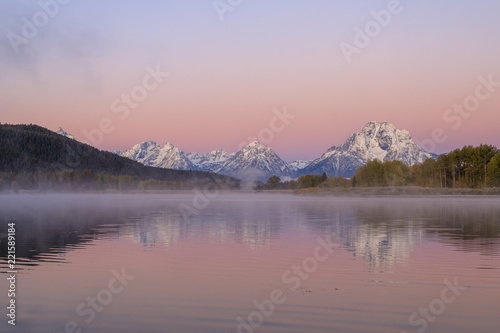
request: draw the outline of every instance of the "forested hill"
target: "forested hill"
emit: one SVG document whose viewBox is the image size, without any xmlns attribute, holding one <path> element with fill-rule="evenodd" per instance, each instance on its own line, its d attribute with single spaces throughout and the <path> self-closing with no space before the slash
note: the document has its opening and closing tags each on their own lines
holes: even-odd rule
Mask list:
<svg viewBox="0 0 500 333">
<path fill-rule="evenodd" d="M 63 136 L 37 125 L 16 125 L 0 124 L 0 172 L 27 173 L 41 172 L 46 173 L 75 170 L 90 170 L 95 173 L 117 176 L 134 176 L 143 179 L 151 179 L 160 181 L 179 182 L 199 182 L 216 181 L 237 185 L 238 181 L 230 177 L 206 172 L 165 169 L 145 166 L 139 163 L 106 151 L 101 151 L 93 147 Z"/>
</svg>

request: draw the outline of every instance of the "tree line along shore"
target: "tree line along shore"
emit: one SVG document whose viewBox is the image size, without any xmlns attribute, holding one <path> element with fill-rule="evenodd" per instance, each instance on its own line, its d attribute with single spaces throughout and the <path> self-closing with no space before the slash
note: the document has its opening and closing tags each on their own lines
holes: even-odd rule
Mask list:
<svg viewBox="0 0 500 333">
<path fill-rule="evenodd" d="M 308 189 L 319 189 L 339 192 L 339 189 L 360 188 L 378 188 L 391 187 L 444 189 L 441 191 L 433 191 L 433 193 L 497 193 L 493 190 L 483 191 L 478 190 L 492 189 L 500 187 L 500 150 L 490 145 L 482 145 L 475 147 L 467 146 L 439 156 L 437 160 L 430 158 L 421 163 L 410 166 L 400 161 L 387 161 L 371 160 L 357 169 L 353 177 L 347 178 L 340 176 L 326 175 L 304 175 L 295 180 L 283 181 L 277 176 L 270 177 L 266 183 L 257 186 L 257 190 L 301 190 L 306 193 Z M 475 191 L 464 191 L 464 189 L 477 190 Z M 414 193 L 419 190 L 407 190 Z"/>
<path fill-rule="evenodd" d="M 317 191 L 351 194 L 401 193 L 412 194 L 500 194 L 500 152 L 495 146 L 481 145 L 476 147 L 467 146 L 439 156 L 437 160 L 430 158 L 421 163 L 410 166 L 400 161 L 386 161 L 372 160 L 357 169 L 353 177 L 347 178 L 341 176 L 315 175 L 304 175 L 295 180 L 283 181 L 277 176 L 270 177 L 267 182 L 255 186 L 255 190 L 283 190 L 300 191 L 300 193 L 310 193 Z M 196 177 L 191 178 L 162 180 L 132 175 L 119 175 L 86 170 L 45 171 L 0 172 L 0 191 L 17 192 L 21 190 L 42 191 L 142 191 L 187 190 L 215 184 L 221 189 L 240 189 L 240 186 L 229 179 L 200 179 Z M 383 188 L 393 188 L 390 191 Z"/>
</svg>

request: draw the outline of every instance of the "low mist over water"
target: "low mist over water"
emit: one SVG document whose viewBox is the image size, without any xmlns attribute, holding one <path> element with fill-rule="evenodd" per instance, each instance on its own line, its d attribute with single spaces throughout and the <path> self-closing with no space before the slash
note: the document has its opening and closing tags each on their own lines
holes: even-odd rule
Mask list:
<svg viewBox="0 0 500 333">
<path fill-rule="evenodd" d="M 8 289 L 7 272 L 7 224 L 14 222 L 16 226 L 17 286 L 17 323 L 14 327 L 1 320 L 0 332 L 66 332 L 68 327 L 85 332 L 446 332 L 497 332 L 500 325 L 498 315 L 500 308 L 500 199 L 463 197 L 373 198 L 304 197 L 295 195 L 223 193 L 201 198 L 195 192 L 171 194 L 96 194 L 0 195 L 0 261 L 2 276 L 0 288 L 4 294 Z M 3 297 L 1 307 L 6 308 L 8 300 Z"/>
</svg>

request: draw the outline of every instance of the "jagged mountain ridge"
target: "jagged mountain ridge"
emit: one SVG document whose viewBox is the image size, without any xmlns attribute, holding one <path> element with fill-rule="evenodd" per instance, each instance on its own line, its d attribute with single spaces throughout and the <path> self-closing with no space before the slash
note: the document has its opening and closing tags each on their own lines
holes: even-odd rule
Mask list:
<svg viewBox="0 0 500 333">
<path fill-rule="evenodd" d="M 326 171 L 327 175 L 350 177 L 354 175 L 355 171 L 358 167 L 363 165 L 369 160 L 377 159 L 383 161 L 387 161 L 398 160 L 410 165 L 421 163 L 428 158 L 437 158 L 437 155 L 427 152 L 417 145 L 412 139 L 409 132 L 405 130 L 399 130 L 392 124 L 385 122 L 381 123 L 373 122 L 369 122 L 363 128 L 361 132 L 352 134 L 341 146 L 333 146 L 326 151 L 321 157 L 315 160 L 306 167 L 300 171 L 300 174 L 320 174 Z"/>
<path fill-rule="evenodd" d="M 225 175 L 233 175 L 241 179 L 248 180 L 259 180 L 264 181 L 273 175 L 277 175 L 281 177 L 290 177 L 294 176 L 296 170 L 283 160 L 269 147 L 264 146 L 257 142 L 253 142 L 246 146 L 236 153 L 229 153 L 223 150 L 216 150 L 203 155 L 196 153 L 186 153 L 169 143 L 162 147 L 155 142 L 150 141 L 135 145 L 131 149 L 124 151 L 116 151 L 115 153 L 121 156 L 126 157 L 146 165 L 151 166 L 176 169 L 181 170 L 192 170 L 213 172 Z"/>
<path fill-rule="evenodd" d="M 201 155 L 195 152 L 186 154 L 187 156 L 200 170 L 214 172 L 219 172 L 219 171 L 227 160 L 233 157 L 236 153 L 229 153 L 223 150 L 216 150 L 208 153 L 204 155 Z"/>
<path fill-rule="evenodd" d="M 368 122 L 359 133 L 353 133 L 341 146 L 332 146 L 320 157 L 312 161 L 306 161 L 300 160 L 288 163 L 281 159 L 272 148 L 264 146 L 256 142 L 252 142 L 235 153 L 229 153 L 223 150 L 216 150 L 204 155 L 196 153 L 186 153 L 168 142 L 163 148 L 151 140 L 137 145 L 126 151 L 117 151 L 118 155 L 130 158 L 146 165 L 183 170 L 197 170 L 213 172 L 247 180 L 257 180 L 266 181 L 272 174 L 284 179 L 292 179 L 304 174 L 321 174 L 325 171 L 327 175 L 351 177 L 357 168 L 372 159 L 387 160 L 400 160 L 410 165 L 423 162 L 426 158 L 437 158 L 437 155 L 425 151 L 412 140 L 409 132 L 405 130 L 399 130 L 392 124 L 385 122 Z"/>
<path fill-rule="evenodd" d="M 276 154 L 272 148 L 261 145 L 260 143 L 255 141 L 244 147 L 231 158 L 224 163 L 218 172 L 222 174 L 245 180 L 258 180 L 265 181 L 271 176 L 276 175 L 281 178 L 293 178 L 295 175 L 295 171 L 288 163 L 284 161 Z"/>
<path fill-rule="evenodd" d="M 54 132 L 56 133 L 63 136 L 71 139 L 75 139 L 75 137 L 71 134 L 63 130 L 62 127 L 60 127 Z"/>
<path fill-rule="evenodd" d="M 155 141 L 147 141 L 142 143 L 141 143 L 134 146 L 130 149 L 126 151 L 117 151 L 116 154 L 139 162 L 145 165 L 163 168 L 182 170 L 186 170 L 201 171 L 190 159 L 188 155 L 172 144 L 167 142 L 163 147 L 159 146 Z"/>
</svg>

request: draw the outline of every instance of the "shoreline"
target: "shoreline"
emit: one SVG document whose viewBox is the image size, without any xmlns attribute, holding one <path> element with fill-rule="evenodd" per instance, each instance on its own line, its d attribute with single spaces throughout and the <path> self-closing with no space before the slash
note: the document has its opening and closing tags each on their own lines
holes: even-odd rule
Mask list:
<svg viewBox="0 0 500 333">
<path fill-rule="evenodd" d="M 480 189 L 462 188 L 434 188 L 424 187 L 403 186 L 399 187 L 360 187 L 338 188 L 329 189 L 317 188 L 303 189 L 296 191 L 296 194 L 308 196 L 358 196 L 362 197 L 373 196 L 428 196 L 441 196 L 448 197 L 452 196 L 463 197 L 500 197 L 500 188 L 484 188 Z"/>
<path fill-rule="evenodd" d="M 427 196 L 460 197 L 500 197 L 500 187 L 490 188 L 473 189 L 467 188 L 434 188 L 422 187 L 402 186 L 400 187 L 363 187 L 331 188 L 306 188 L 298 190 L 285 189 L 265 190 L 242 189 L 238 190 L 231 190 L 225 189 L 218 192 L 221 194 L 225 193 L 260 194 L 285 194 L 301 196 L 310 196 L 327 197 L 332 196 L 343 197 L 398 196 L 414 197 Z M 17 191 L 9 190 L 0 191 L 0 195 L 64 194 L 191 194 L 197 189 L 173 189 L 171 190 L 132 190 L 118 191 L 114 190 L 110 191 L 57 191 L 35 190 L 21 190 Z"/>
</svg>

